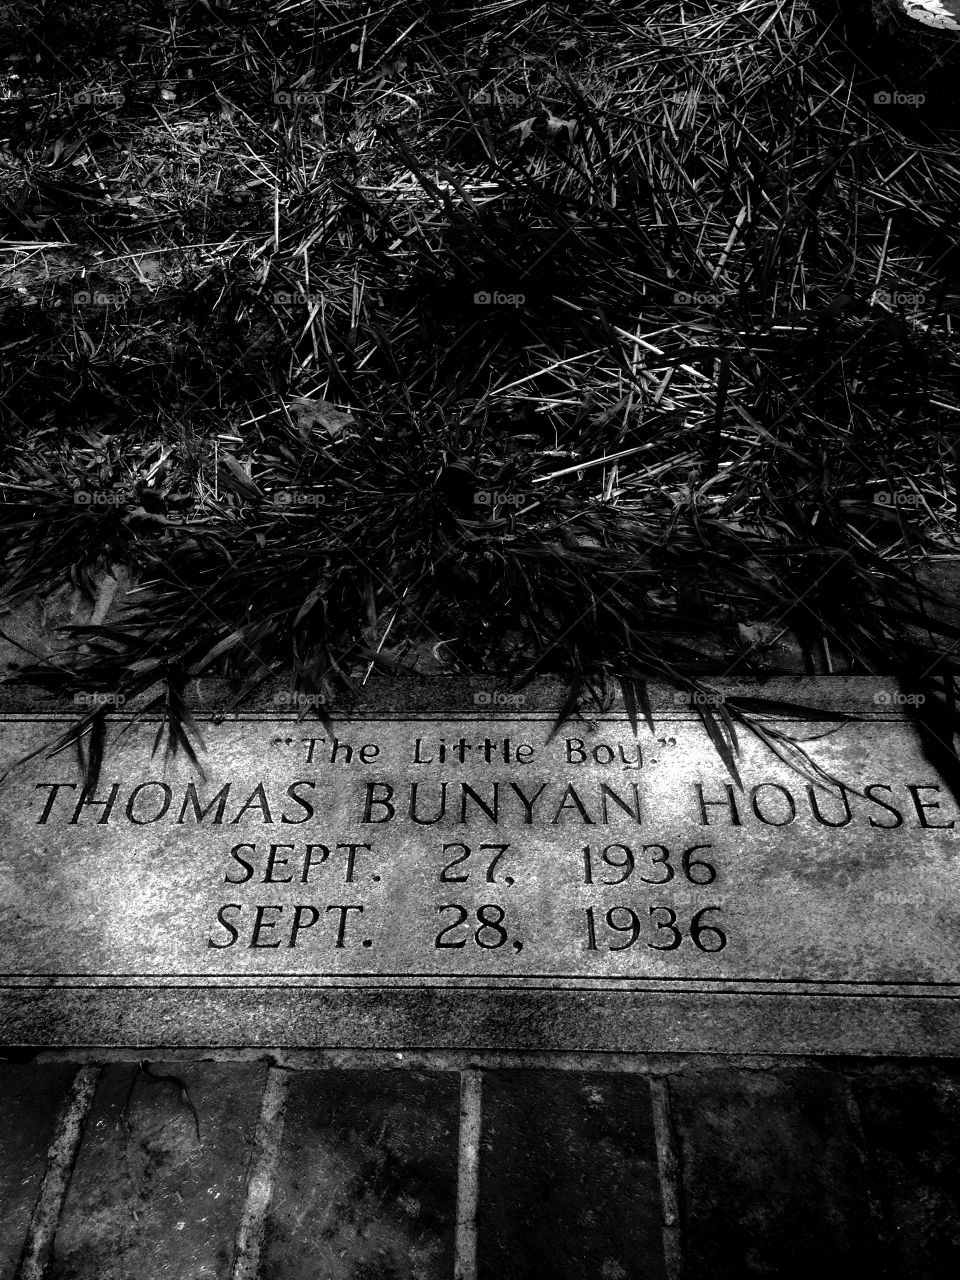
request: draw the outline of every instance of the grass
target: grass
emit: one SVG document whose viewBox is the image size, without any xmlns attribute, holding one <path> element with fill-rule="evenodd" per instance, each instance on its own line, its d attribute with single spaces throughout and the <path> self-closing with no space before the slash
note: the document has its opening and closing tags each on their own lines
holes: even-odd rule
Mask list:
<svg viewBox="0 0 960 1280">
<path fill-rule="evenodd" d="M 137 693 L 161 683 L 171 739 L 189 748 L 191 725 L 181 691 L 191 675 L 231 675 L 241 699 L 273 672 L 293 670 L 296 687 L 347 700 L 374 668 L 402 672 L 418 639 L 442 637 L 452 668 L 464 673 L 562 673 L 576 699 L 619 678 L 641 706 L 647 677 L 703 690 L 712 675 L 755 676 L 770 638 L 786 631 L 838 669 L 895 676 L 931 694 L 922 716 L 933 748 L 954 768 L 952 680 L 960 631 L 934 618 L 917 576 L 932 554 L 958 554 L 957 214 L 960 177 L 953 141 L 909 108 L 879 106 L 860 92 L 866 71 L 846 42 L 855 34 L 803 1 L 445 5 L 422 3 L 169 3 L 6 5 L 0 19 L 16 25 L 3 60 L 7 148 L 0 166 L 0 213 L 5 223 L 0 538 L 7 606 L 72 580 L 95 599 L 107 572 L 124 565 L 140 582 L 119 624 L 70 630 L 68 651 L 19 673 L 47 687 Z M 751 713 L 734 704 L 700 713 L 725 756 Z M 102 707 L 82 717 L 75 733 L 102 726 Z"/>
</svg>

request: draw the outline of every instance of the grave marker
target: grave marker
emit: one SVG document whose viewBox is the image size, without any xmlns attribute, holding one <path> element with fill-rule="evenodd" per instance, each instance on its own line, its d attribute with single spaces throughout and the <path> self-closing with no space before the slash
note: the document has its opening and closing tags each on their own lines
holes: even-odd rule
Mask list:
<svg viewBox="0 0 960 1280">
<path fill-rule="evenodd" d="M 5 1044 L 433 1048 L 924 1054 L 960 1051 L 960 949 L 957 806 L 898 707 L 860 700 L 855 723 L 775 721 L 804 740 L 820 767 L 846 782 L 846 790 L 822 789 L 778 760 L 749 733 L 741 734 L 741 791 L 729 776 L 694 710 L 665 693 L 636 737 L 622 712 L 567 723 L 550 743 L 548 710 L 367 711 L 336 720 L 332 735 L 317 722 L 271 711 L 214 719 L 197 713 L 208 748 L 203 779 L 186 759 L 151 756 L 157 724 L 111 715 L 103 770 L 95 792 L 85 791 L 72 756 L 39 756 L 0 784 L 0 1019 Z M 0 720 L 4 767 L 67 726 L 64 716 L 10 713 Z"/>
</svg>

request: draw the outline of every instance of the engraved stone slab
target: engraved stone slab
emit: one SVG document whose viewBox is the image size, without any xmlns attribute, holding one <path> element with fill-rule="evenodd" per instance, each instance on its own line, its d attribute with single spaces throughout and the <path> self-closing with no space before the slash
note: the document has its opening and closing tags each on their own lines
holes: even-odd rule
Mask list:
<svg viewBox="0 0 960 1280">
<path fill-rule="evenodd" d="M 960 945 L 957 805 L 902 717 L 886 706 L 845 724 L 777 720 L 844 789 L 824 787 L 791 769 L 750 734 L 741 735 L 740 789 L 725 770 L 694 707 L 663 708 L 635 734 L 622 713 L 567 723 L 552 740 L 547 712 L 382 713 L 336 719 L 333 737 L 318 722 L 272 712 L 199 719 L 207 746 L 203 778 L 188 760 L 152 754 L 157 723 L 112 715 L 100 784 L 88 794 L 71 757 L 39 755 L 0 784 L 0 1019 L 6 1044 L 363 1047 L 747 1052 L 950 1053 L 960 1052 Z M 2 722 L 3 768 L 68 725 L 61 717 L 10 714 Z"/>
</svg>

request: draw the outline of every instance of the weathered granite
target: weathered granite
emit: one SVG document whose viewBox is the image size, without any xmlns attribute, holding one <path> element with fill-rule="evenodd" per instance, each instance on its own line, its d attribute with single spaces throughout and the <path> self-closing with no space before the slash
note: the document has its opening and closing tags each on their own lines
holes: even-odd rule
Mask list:
<svg viewBox="0 0 960 1280">
<path fill-rule="evenodd" d="M 850 1113 L 846 1081 L 828 1071 L 779 1067 L 763 1072 L 689 1071 L 668 1081 L 676 1131 L 684 1210 L 685 1276 L 693 1280 L 738 1280 L 742 1276 L 821 1277 L 837 1280 L 853 1275 L 921 1275 L 923 1270 L 886 1271 L 882 1222 L 870 1197 L 867 1166 Z"/>
<path fill-rule="evenodd" d="M 445 1280 L 453 1274 L 457 1167 L 458 1084 L 455 1073 L 359 1070 L 351 1072 L 324 1071 L 298 1073 L 291 1079 L 283 1136 L 260 1264 L 259 1280 L 360 1280 L 364 1276 L 395 1280 L 414 1275 L 422 1280 Z"/>
<path fill-rule="evenodd" d="M 960 1074 L 955 1062 L 907 1074 L 898 1066 L 881 1073 L 862 1071 L 853 1079 L 852 1088 L 858 1104 L 865 1146 L 874 1172 L 875 1193 L 886 1227 L 886 1245 L 891 1275 L 921 1275 L 927 1280 L 953 1280 L 960 1257 Z"/>
<path fill-rule="evenodd" d="M 42 1183 L 49 1147 L 56 1130 L 58 1115 L 70 1088 L 76 1068 L 66 1063 L 42 1065 L 0 1062 L 0 1280 L 15 1280 L 21 1252 Z"/>
<path fill-rule="evenodd" d="M 187 1277 L 228 1277 L 231 1273 L 236 1225 L 242 1209 L 248 1148 L 253 1136 L 264 1071 L 258 1064 L 171 1064 L 153 1060 L 145 1071 L 125 1063 L 106 1066 L 92 1106 L 58 1226 L 46 1275 L 49 1280 L 126 1280 L 137 1275 L 154 1280 L 183 1280 Z"/>
<path fill-rule="evenodd" d="M 222 690 L 200 690 L 197 715 L 207 746 L 202 779 L 187 759 L 152 756 L 157 724 L 113 716 L 97 791 L 85 795 L 73 758 L 41 754 L 10 772 L 1 787 L 0 1015 L 9 1045 L 213 1045 L 901 1054 L 953 1053 L 960 1049 L 956 802 L 921 750 L 895 684 L 850 678 L 836 681 L 779 681 L 738 691 L 828 707 L 821 723 L 781 717 L 767 722 L 804 740 L 818 765 L 848 788 L 826 788 L 788 768 L 751 734 L 740 731 L 742 791 L 726 772 L 694 708 L 666 689 L 652 690 L 653 731 L 642 719 L 636 737 L 619 707 L 567 723 L 552 740 L 544 688 L 517 707 L 508 692 L 438 680 L 429 701 L 396 688 L 324 726 L 277 709 L 276 692 L 261 710 L 222 715 Z M 63 712 L 13 711 L 2 722 L 2 769 L 65 727 Z"/>
<path fill-rule="evenodd" d="M 613 1280 L 666 1280 L 662 1235 L 663 1216 L 649 1084 L 644 1078 L 560 1072 L 510 1071 L 483 1073 L 483 1141 L 481 1150 L 478 1228 L 478 1280 L 526 1280 L 534 1275 L 566 1280 L 605 1276 Z"/>
<path fill-rule="evenodd" d="M 498 1068 L 502 1055 L 471 1055 L 479 1068 L 478 1279 L 570 1275 L 586 1280 L 638 1280 L 663 1275 L 665 1236 L 675 1243 L 667 1275 L 712 1276 L 955 1276 L 960 1255 L 959 1066 L 957 1061 L 589 1055 L 589 1063 L 520 1055 L 509 1070 Z M 343 1280 L 453 1275 L 451 1238 L 455 1216 L 458 1070 L 451 1056 L 366 1052 L 320 1070 L 290 1068 L 283 1130 L 259 1261 L 260 1280 L 321 1274 Z M 150 1057 L 151 1074 L 137 1077 L 133 1064 L 104 1068 L 56 1229 L 49 1276 L 81 1280 L 235 1275 L 233 1242 L 243 1211 L 243 1186 L 251 1168 L 249 1144 L 267 1073 L 262 1063 L 202 1060 L 196 1052 Z M 77 1063 L 0 1064 L 0 1278 L 14 1280 L 46 1152 Z M 651 1133 L 651 1109 L 661 1122 L 656 1151 Z"/>
</svg>

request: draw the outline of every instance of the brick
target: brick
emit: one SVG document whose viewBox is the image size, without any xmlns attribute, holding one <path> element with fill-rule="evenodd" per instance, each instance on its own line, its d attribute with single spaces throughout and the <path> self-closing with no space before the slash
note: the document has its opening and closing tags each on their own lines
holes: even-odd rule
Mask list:
<svg viewBox="0 0 960 1280">
<path fill-rule="evenodd" d="M 227 1280 L 231 1269 L 236 1228 L 242 1212 L 248 1154 L 255 1129 L 265 1070 L 260 1065 L 203 1063 L 149 1063 L 155 1075 L 173 1075 L 182 1079 L 200 1121 L 199 1143 L 193 1114 L 174 1083 L 152 1079 L 128 1064 L 107 1066 L 95 1097 L 55 1239 L 49 1280 Z"/>
<path fill-rule="evenodd" d="M 480 1280 L 657 1280 L 664 1275 L 662 1216 L 649 1084 L 643 1076 L 521 1071 L 485 1072 L 483 1077 L 478 1246 Z"/>
<path fill-rule="evenodd" d="M 302 1072 L 290 1081 L 284 1134 L 262 1253 L 259 1280 L 430 1280 L 449 1280 L 453 1267 L 459 1100 L 459 1079 L 455 1073 L 423 1073 L 408 1071 L 351 1070 Z"/>
<path fill-rule="evenodd" d="M 763 1071 L 715 1069 L 683 1072 L 670 1078 L 670 1093 L 680 1157 L 684 1211 L 685 1280 L 744 1280 L 745 1276 L 838 1280 L 860 1273 L 884 1274 L 865 1166 L 844 1079 L 822 1071 L 787 1068 Z"/>
<path fill-rule="evenodd" d="M 864 1135 L 871 1158 L 874 1181 L 884 1214 L 894 1275 L 921 1275 L 926 1280 L 952 1279 L 960 1273 L 960 1068 L 954 1065 L 929 1072 L 911 1073 L 900 1071 L 886 1078 L 865 1077 L 853 1083 L 861 1115 Z"/>
<path fill-rule="evenodd" d="M 77 1069 L 73 1064 L 44 1065 L 0 1063 L 0 1280 L 12 1280 L 25 1240 L 45 1169 L 47 1150 L 56 1130 L 57 1120 Z"/>
</svg>

